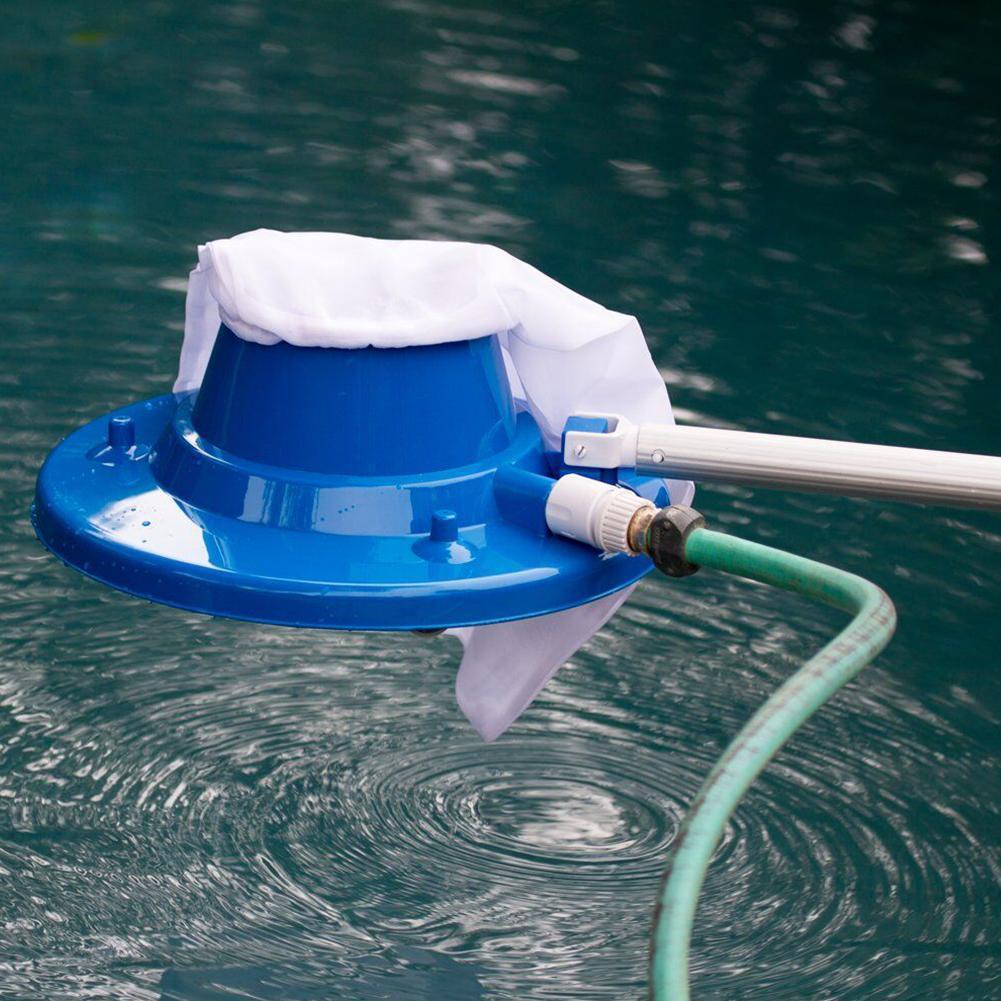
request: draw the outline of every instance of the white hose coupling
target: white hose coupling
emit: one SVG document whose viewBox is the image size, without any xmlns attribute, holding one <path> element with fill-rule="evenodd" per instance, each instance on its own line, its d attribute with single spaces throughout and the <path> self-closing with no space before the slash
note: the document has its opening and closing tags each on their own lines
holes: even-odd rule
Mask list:
<svg viewBox="0 0 1001 1001">
<path fill-rule="evenodd" d="M 606 552 L 624 552 L 636 556 L 636 552 L 630 545 L 630 525 L 639 510 L 656 509 L 652 503 L 629 490 L 577 474 L 568 474 L 557 480 L 549 495 L 546 506 L 546 522 L 551 531 L 587 544 Z"/>
</svg>

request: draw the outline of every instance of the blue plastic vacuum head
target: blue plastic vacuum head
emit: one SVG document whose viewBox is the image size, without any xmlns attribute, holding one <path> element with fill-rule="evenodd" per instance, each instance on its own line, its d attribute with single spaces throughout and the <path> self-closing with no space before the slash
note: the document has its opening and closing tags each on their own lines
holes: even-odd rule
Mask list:
<svg viewBox="0 0 1001 1001">
<path fill-rule="evenodd" d="M 404 348 L 319 348 L 246 342 L 222 326 L 200 389 L 195 393 L 165 395 L 124 407 L 73 432 L 52 451 L 39 475 L 33 521 L 40 540 L 68 565 L 108 585 L 157 602 L 215 615 L 284 625 L 373 630 L 435 629 L 525 618 L 577 606 L 628 586 L 651 569 L 647 559 L 601 555 L 589 547 L 552 535 L 544 526 L 545 489 L 497 488 L 515 470 L 551 479 L 555 470 L 532 416 L 516 410 L 496 337 Z M 632 486 L 659 505 L 667 500 L 662 481 L 645 479 Z M 539 484 L 532 476 L 517 482 Z"/>
</svg>

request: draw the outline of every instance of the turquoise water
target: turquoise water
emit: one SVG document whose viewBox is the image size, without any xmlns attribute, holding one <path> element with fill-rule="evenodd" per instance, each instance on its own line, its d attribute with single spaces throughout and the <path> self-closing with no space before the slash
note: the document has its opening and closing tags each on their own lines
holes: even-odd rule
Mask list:
<svg viewBox="0 0 1001 1001">
<path fill-rule="evenodd" d="M 649 918 L 660 871 L 687 802 L 724 744 L 772 688 L 837 627 L 838 616 L 718 575 L 646 582 L 621 614 L 566 667 L 507 737 L 484 747 L 461 718 L 451 692 L 459 649 L 451 639 L 327 634 L 256 627 L 146 605 L 77 577 L 39 550 L 27 519 L 36 468 L 60 434 L 111 407 L 170 387 L 183 320 L 183 288 L 197 242 L 259 226 L 494 241 L 591 297 L 639 316 L 682 419 L 698 423 L 1001 454 L 999 304 L 1001 16 L 990 7 L 923 2 L 740 5 L 688 3 L 398 2 L 65 4 L 42 0 L 7 8 L 0 40 L 0 266 L 4 314 L 0 368 L 0 999 L 605 999 L 643 996 Z M 889 652 L 815 721 L 761 779 L 729 828 L 703 893 L 692 957 L 698 999 L 1001 998 L 1001 683 L 998 678 L 1001 521 L 989 515 L 731 489 L 702 489 L 697 501 L 713 525 L 869 574 L 895 597 L 902 624 Z"/>
</svg>

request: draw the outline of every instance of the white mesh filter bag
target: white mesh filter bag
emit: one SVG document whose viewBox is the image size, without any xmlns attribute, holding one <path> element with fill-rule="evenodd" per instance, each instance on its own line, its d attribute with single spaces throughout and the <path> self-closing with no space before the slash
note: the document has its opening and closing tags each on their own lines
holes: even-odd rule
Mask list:
<svg viewBox="0 0 1001 1001">
<path fill-rule="evenodd" d="M 198 264 L 189 279 L 184 340 L 175 392 L 199 387 L 221 321 L 243 339 L 256 342 L 347 348 L 425 345 L 499 334 L 514 395 L 537 421 L 550 447 L 558 447 L 565 419 L 575 411 L 616 412 L 636 422 L 673 423 L 667 392 L 635 318 L 604 309 L 494 246 L 457 242 L 380 240 L 335 233 L 288 233 L 260 229 L 198 247 Z M 561 664 L 613 615 L 632 588 L 583 606 L 529 620 L 452 630 L 465 647 L 455 689 L 460 707 L 486 741 L 498 737 L 522 713 Z M 693 492 L 690 483 L 670 483 L 672 501 L 687 504 Z"/>
</svg>

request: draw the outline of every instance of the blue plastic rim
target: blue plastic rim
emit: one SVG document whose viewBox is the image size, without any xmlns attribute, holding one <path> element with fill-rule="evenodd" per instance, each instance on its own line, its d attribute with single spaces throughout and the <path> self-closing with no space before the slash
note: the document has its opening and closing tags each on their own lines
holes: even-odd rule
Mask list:
<svg viewBox="0 0 1001 1001">
<path fill-rule="evenodd" d="M 646 557 L 607 556 L 546 531 L 543 510 L 547 485 L 558 471 L 558 457 L 547 455 L 537 425 L 527 412 L 516 413 L 497 337 L 411 348 L 342 350 L 247 343 L 222 326 L 199 392 L 164 395 L 121 408 L 74 431 L 52 451 L 39 475 L 32 518 L 40 541 L 69 566 L 120 590 L 161 603 L 215 615 L 284 625 L 373 630 L 435 629 L 532 617 L 583 604 L 626 587 L 652 568 Z M 660 505 L 668 500 L 661 480 L 634 480 L 630 486 Z"/>
</svg>

